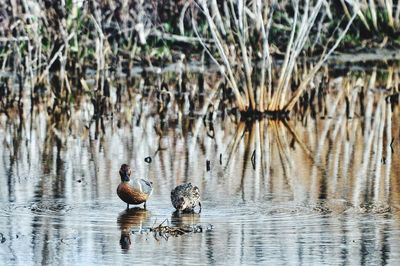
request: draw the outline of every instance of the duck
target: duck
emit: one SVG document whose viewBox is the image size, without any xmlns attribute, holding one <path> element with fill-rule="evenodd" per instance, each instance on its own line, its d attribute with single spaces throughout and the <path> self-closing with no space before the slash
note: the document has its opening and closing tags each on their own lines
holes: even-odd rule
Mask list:
<svg viewBox="0 0 400 266">
<path fill-rule="evenodd" d="M 146 209 L 146 203 L 153 191 L 152 182 L 139 178 L 131 178 L 132 171 L 128 164 L 122 164 L 120 168 L 119 173 L 121 178 L 121 182 L 117 188 L 117 194 L 121 200 L 127 203 L 127 210 L 130 204 L 134 205 L 138 205 L 144 203 L 144 209 Z"/>
<path fill-rule="evenodd" d="M 198 187 L 194 186 L 190 183 L 184 183 L 174 188 L 171 192 L 171 201 L 173 206 L 176 210 L 178 212 L 193 212 L 198 203 L 200 209 L 199 212 L 200 214 L 202 208 L 200 198 L 200 192 Z"/>
</svg>

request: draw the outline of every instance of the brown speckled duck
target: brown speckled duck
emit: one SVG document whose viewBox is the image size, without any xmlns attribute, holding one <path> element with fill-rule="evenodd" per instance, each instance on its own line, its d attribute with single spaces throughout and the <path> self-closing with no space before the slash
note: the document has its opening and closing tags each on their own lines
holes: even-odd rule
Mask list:
<svg viewBox="0 0 400 266">
<path fill-rule="evenodd" d="M 200 192 L 198 187 L 194 186 L 190 183 L 186 183 L 181 185 L 180 185 L 175 188 L 171 191 L 171 201 L 175 209 L 179 212 L 192 212 L 198 203 L 200 209 L 199 212 L 201 212 Z"/>
<path fill-rule="evenodd" d="M 123 164 L 120 169 L 119 172 L 121 178 L 121 182 L 117 189 L 117 194 L 121 200 L 127 203 L 127 209 L 129 209 L 129 204 L 137 205 L 144 203 L 144 208 L 146 208 L 146 202 L 152 193 L 153 190 L 152 183 L 143 179 L 137 178 L 131 178 L 132 170 L 127 164 Z"/>
</svg>

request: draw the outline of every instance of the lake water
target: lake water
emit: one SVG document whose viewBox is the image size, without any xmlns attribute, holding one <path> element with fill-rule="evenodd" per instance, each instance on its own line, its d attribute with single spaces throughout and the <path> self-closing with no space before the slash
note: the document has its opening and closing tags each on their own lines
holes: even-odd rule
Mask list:
<svg viewBox="0 0 400 266">
<path fill-rule="evenodd" d="M 386 101 L 386 93 L 374 88 L 365 92 L 361 101 L 360 90 L 355 88 L 345 94 L 332 89 L 315 112 L 309 109 L 292 115 L 290 121 L 280 122 L 266 119 L 253 122 L 240 122 L 231 116 L 214 111 L 203 120 L 199 110 L 192 116 L 187 115 L 187 96 L 181 103 L 172 104 L 166 113 L 159 115 L 154 97 L 142 98 L 139 93 L 133 93 L 120 104 L 112 102 L 110 112 L 100 120 L 93 120 L 93 107 L 87 98 L 75 99 L 75 106 L 63 110 L 40 103 L 31 108 L 29 96 L 24 101 L 24 107 L 0 114 L 0 261 L 6 265 L 71 265 L 172 264 L 203 265 L 208 264 L 335 265 L 381 264 L 400 265 L 400 124 L 399 107 Z M 125 210 L 126 206 L 115 193 L 120 181 L 118 171 L 122 163 L 130 163 L 135 176 L 149 178 L 154 184 L 154 192 L 147 205 L 147 211 L 140 209 Z M 182 182 L 191 182 L 201 189 L 203 210 L 200 214 L 187 214 L 177 218 L 170 202 L 170 190 Z M 173 225 L 201 225 L 206 228 L 212 225 L 214 229 L 165 239 L 143 229 L 163 223 Z M 145 162 L 145 157 L 151 157 L 151 163 Z"/>
</svg>

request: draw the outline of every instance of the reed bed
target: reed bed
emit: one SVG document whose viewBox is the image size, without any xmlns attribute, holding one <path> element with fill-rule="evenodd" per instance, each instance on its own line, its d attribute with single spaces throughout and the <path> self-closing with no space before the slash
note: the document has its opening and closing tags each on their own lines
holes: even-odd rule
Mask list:
<svg viewBox="0 0 400 266">
<path fill-rule="evenodd" d="M 129 3 L 122 1 L 67 1 L 63 2 L 45 1 L 17 0 L 1 3 L 0 38 L 0 94 L 9 106 L 22 105 L 21 99 L 25 96 L 36 102 L 44 92 L 52 94 L 53 109 L 65 110 L 81 94 L 89 94 L 97 114 L 103 115 L 110 106 L 110 87 L 113 80 L 123 77 L 130 78 L 134 67 L 138 67 L 145 76 L 148 70 L 158 71 L 157 67 L 173 62 L 177 64 L 176 71 L 181 73 L 190 68 L 191 61 L 200 62 L 203 70 L 214 63 L 224 79 L 210 90 L 211 107 L 217 105 L 233 95 L 234 104 L 244 118 L 251 117 L 255 118 L 265 115 L 287 117 L 305 94 L 310 95 L 316 74 L 335 50 L 345 41 L 355 34 L 354 26 L 366 11 L 365 1 L 342 2 L 339 6 L 322 0 L 270 1 L 190 1 L 186 3 L 166 1 L 136 1 Z M 379 13 L 371 10 L 386 8 L 390 24 L 395 28 L 398 23 L 397 8 L 389 1 L 381 1 L 373 7 L 374 1 L 368 1 L 371 14 Z M 160 78 L 146 81 L 157 84 L 161 106 L 174 90 L 161 88 Z M 308 61 L 307 75 L 300 76 L 296 73 Z M 186 89 L 193 95 L 197 91 L 180 85 L 179 90 Z M 340 16 L 345 9 L 347 16 Z M 165 104 L 158 109 L 165 110 Z"/>
</svg>

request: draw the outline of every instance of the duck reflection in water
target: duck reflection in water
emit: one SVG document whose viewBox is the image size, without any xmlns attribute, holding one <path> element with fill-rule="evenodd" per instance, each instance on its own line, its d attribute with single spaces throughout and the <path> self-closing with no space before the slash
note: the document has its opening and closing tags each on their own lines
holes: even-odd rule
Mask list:
<svg viewBox="0 0 400 266">
<path fill-rule="evenodd" d="M 174 211 L 171 216 L 171 223 L 173 226 L 180 227 L 184 227 L 190 225 L 195 225 L 199 223 L 200 219 L 200 214 L 199 212 L 191 211 L 184 212 L 178 211 Z"/>
<path fill-rule="evenodd" d="M 118 216 L 117 222 L 121 231 L 120 243 L 122 250 L 128 250 L 131 245 L 131 234 L 132 228 L 138 227 L 142 227 L 143 224 L 147 222 L 150 213 L 146 210 L 142 208 L 136 207 L 135 208 L 127 209 Z"/>
</svg>

